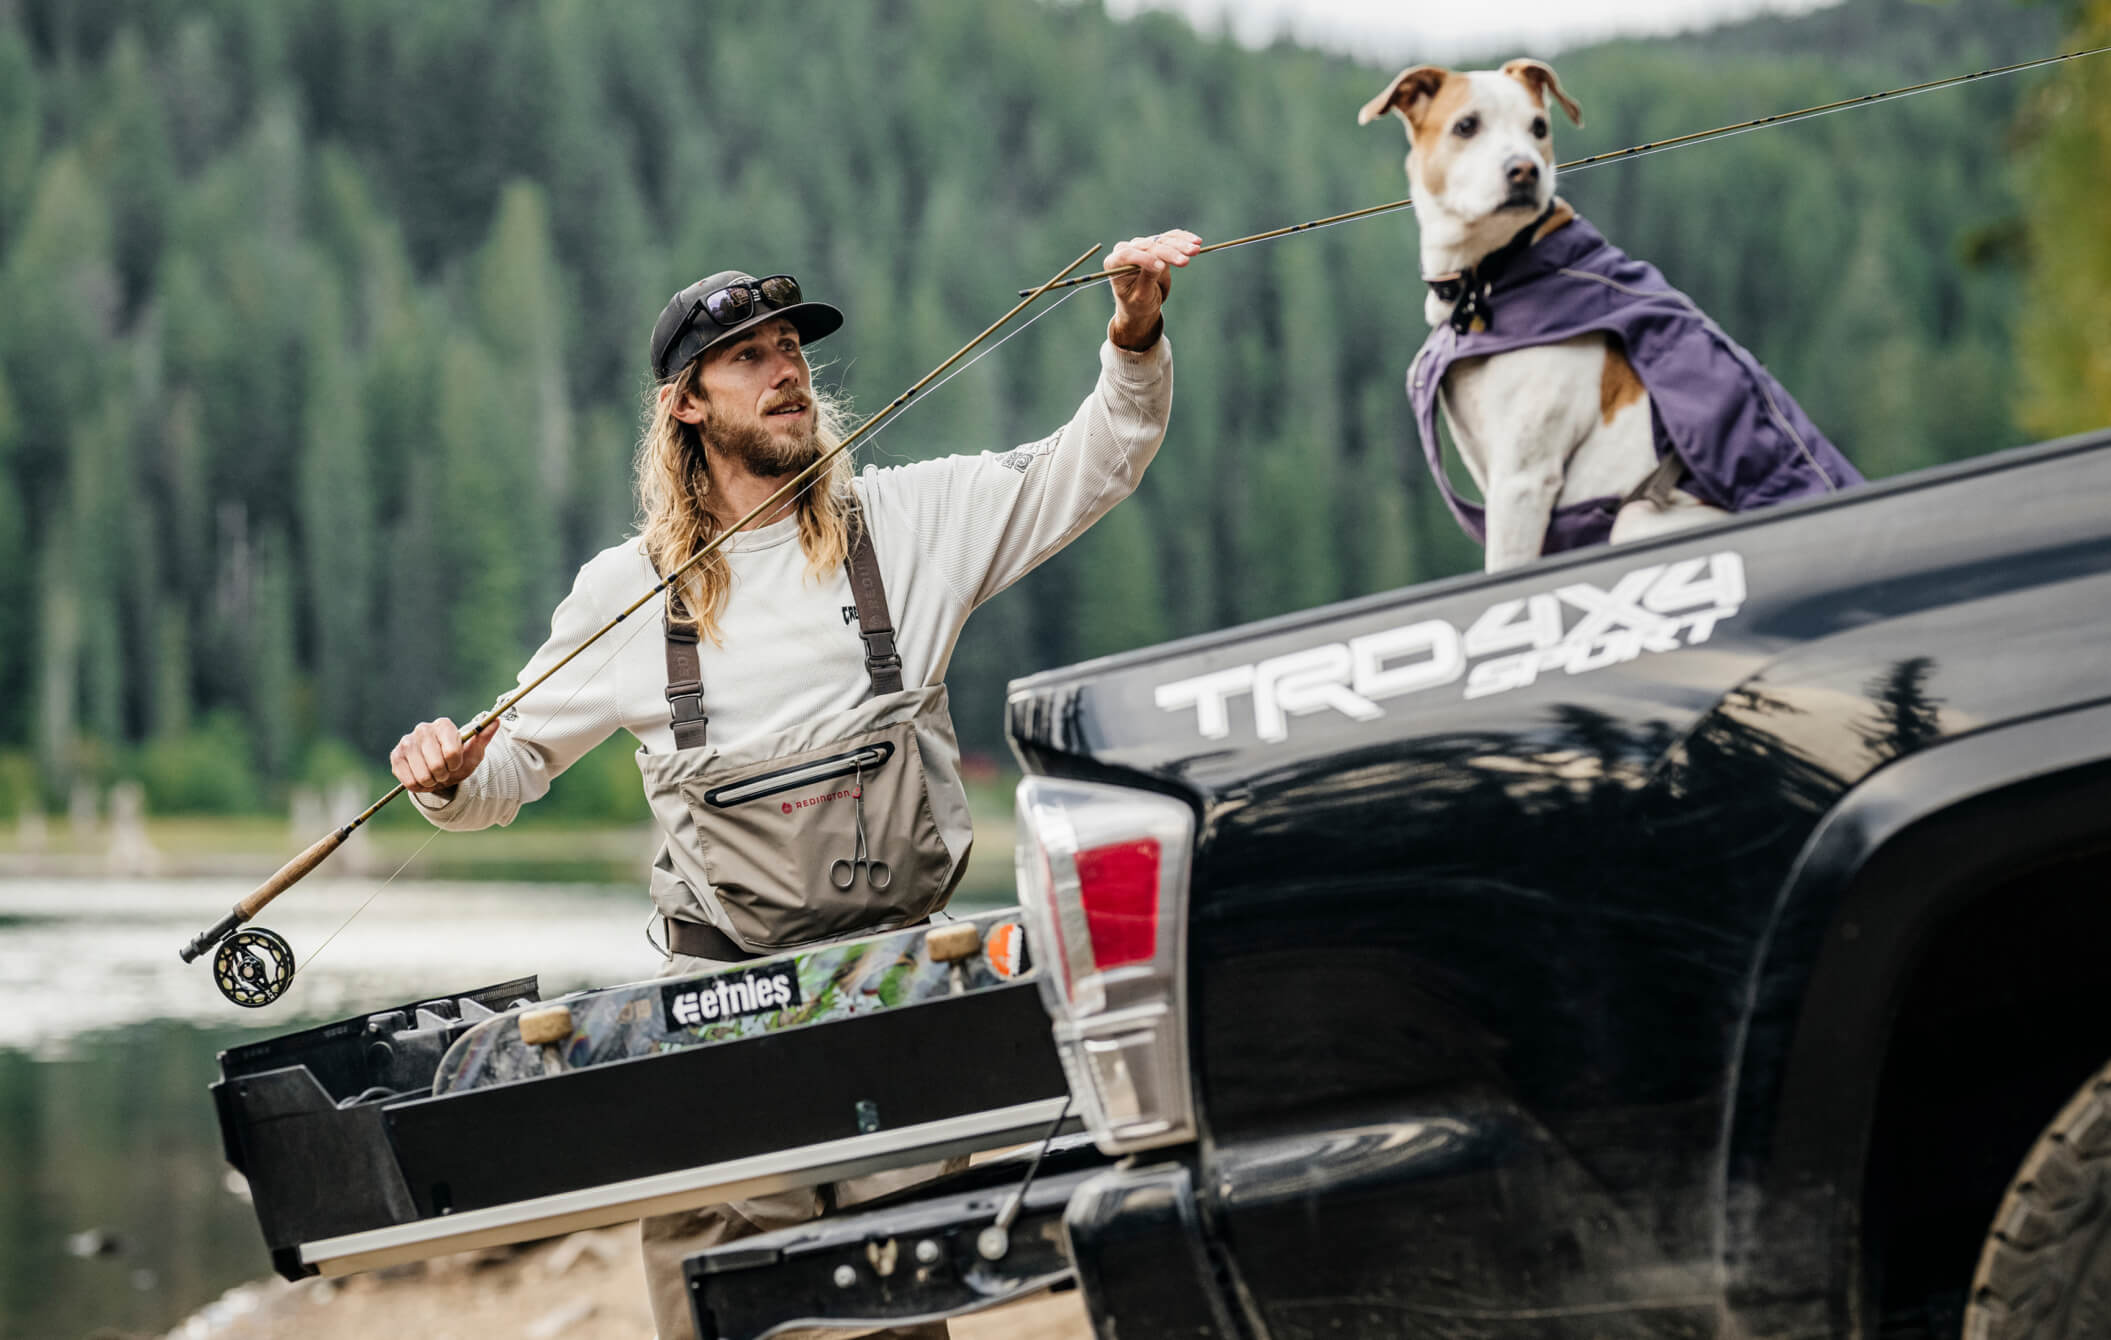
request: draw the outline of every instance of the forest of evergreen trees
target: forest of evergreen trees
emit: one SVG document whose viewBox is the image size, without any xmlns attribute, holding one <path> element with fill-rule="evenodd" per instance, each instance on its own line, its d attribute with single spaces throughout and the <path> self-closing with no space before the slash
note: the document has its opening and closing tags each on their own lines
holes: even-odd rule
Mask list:
<svg viewBox="0 0 2111 1340">
<path fill-rule="evenodd" d="M 444 713 L 465 719 L 509 682 L 579 560 L 630 530 L 629 471 L 651 322 L 668 292 L 720 267 L 789 271 L 849 313 L 823 373 L 872 410 L 1084 245 L 1178 223 L 1215 239 L 1405 195 L 1397 128 L 1357 129 L 1354 113 L 1393 68 L 1207 39 L 1166 16 L 1117 24 L 1094 3 L 952 0 L 730 7 L 661 0 L 0 1 L 0 811 L 57 803 L 76 781 L 140 777 L 155 812 L 275 806 L 287 783 L 377 763 L 408 723 Z M 2111 81 L 2082 67 L 1969 87 L 1572 177 L 1563 192 L 1629 251 L 1653 261 L 1765 360 L 1866 473 L 1882 476 L 2111 420 L 2101 198 L 2111 173 Z M 1179 379 L 1172 434 L 1138 497 L 970 625 L 949 678 L 968 747 L 999 751 L 1004 680 L 1038 668 L 1467 569 L 1477 559 L 1420 476 L 1400 375 L 1423 335 L 1411 216 L 1397 216 L 1204 259 L 1180 278 L 1168 315 Z M 1839 8 L 1674 40 L 1606 44 L 1555 60 L 1588 125 L 1556 133 L 1564 157 L 2058 49 L 2064 27 L 2111 29 L 2111 7 L 1854 0 Z M 1087 290 L 881 433 L 866 462 L 1002 447 L 1046 434 L 1090 386 L 1106 297 Z M 607 770 L 556 797 L 579 812 L 630 802 Z"/>
</svg>

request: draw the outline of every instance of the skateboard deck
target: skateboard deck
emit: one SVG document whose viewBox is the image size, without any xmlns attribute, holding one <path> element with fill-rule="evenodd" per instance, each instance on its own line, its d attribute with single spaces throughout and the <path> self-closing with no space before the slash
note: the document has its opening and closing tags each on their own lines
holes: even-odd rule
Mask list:
<svg viewBox="0 0 2111 1340">
<path fill-rule="evenodd" d="M 441 1059 L 431 1088 L 434 1096 L 520 1081 L 768 1033 L 794 1029 L 1008 984 L 1031 976 L 1021 915 L 1015 908 L 786 953 L 691 976 L 659 979 L 586 992 L 548 1002 L 522 1004 L 479 1024 L 454 1042 Z M 957 945 L 969 925 L 977 932 L 974 951 L 951 961 L 933 960 L 926 938 L 935 933 Z"/>
</svg>

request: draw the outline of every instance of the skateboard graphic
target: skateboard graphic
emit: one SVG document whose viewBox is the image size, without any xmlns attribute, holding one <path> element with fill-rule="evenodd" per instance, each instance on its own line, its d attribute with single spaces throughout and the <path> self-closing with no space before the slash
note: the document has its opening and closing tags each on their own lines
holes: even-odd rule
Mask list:
<svg viewBox="0 0 2111 1340">
<path fill-rule="evenodd" d="M 658 979 L 575 994 L 552 1002 L 525 1003 L 481 1023 L 455 1041 L 440 1061 L 431 1090 L 435 1096 L 816 1024 L 1007 984 L 1031 976 L 1022 917 L 1016 908 L 797 951 L 686 977 Z"/>
</svg>

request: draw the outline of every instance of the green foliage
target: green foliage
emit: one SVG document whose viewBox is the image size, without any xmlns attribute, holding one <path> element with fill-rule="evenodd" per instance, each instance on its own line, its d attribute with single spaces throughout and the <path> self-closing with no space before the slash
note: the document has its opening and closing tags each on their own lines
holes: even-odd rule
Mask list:
<svg viewBox="0 0 2111 1340">
<path fill-rule="evenodd" d="M 243 812 L 255 810 L 261 804 L 250 733 L 240 716 L 231 711 L 216 711 L 196 729 L 151 740 L 139 752 L 137 771 L 146 792 L 148 811 L 158 814 Z"/>
<path fill-rule="evenodd" d="M 33 807 L 41 807 L 43 803 L 36 764 L 32 757 L 21 751 L 0 751 L 0 818 L 15 819 Z"/>
<path fill-rule="evenodd" d="M 2111 230 L 2105 227 L 2106 208 L 2111 206 L 2111 67 L 2102 59 L 2069 64 L 2029 107 L 2025 122 L 2035 137 L 2027 162 L 2026 214 L 2031 265 L 2027 321 L 2022 323 L 2018 346 L 2022 391 L 2017 416 L 2034 432 L 2050 436 L 2099 427 L 2111 418 L 2111 303 Z M 2086 0 L 2067 44 L 2069 50 L 2111 45 L 2111 0 Z"/>
<path fill-rule="evenodd" d="M 575 0 L 321 0 L 311 3 L 18 0 L 0 11 L 0 748 L 35 757 L 47 795 L 133 758 L 156 808 L 248 808 L 359 759 L 370 776 L 410 722 L 472 713 L 510 682 L 580 561 L 625 535 L 646 333 L 666 293 L 716 268 L 786 269 L 849 312 L 823 378 L 874 409 L 1082 245 L 1180 223 L 1215 239 L 1404 195 L 1397 127 L 1357 129 L 1353 113 L 1390 72 L 1286 48 L 1247 52 L 1157 14 L 1118 24 L 1096 4 L 974 4 L 951 0 L 742 11 L 737 29 L 678 0 L 595 6 Z M 1563 190 L 1626 248 L 1657 263 L 1777 371 L 1851 456 L 1881 475 L 2105 420 L 2111 401 L 2103 310 L 2111 257 L 2097 224 L 2110 140 L 2102 65 L 1980 86 L 1571 177 Z M 1041 667 L 1464 570 L 1477 563 L 1419 464 L 1400 377 L 1423 333 L 1412 221 L 1394 217 L 1210 257 L 1179 278 L 1168 321 L 1180 368 L 1173 431 L 1139 492 L 1075 548 L 981 610 L 957 647 L 950 680 L 966 747 L 999 752 L 1004 681 Z M 2053 49 L 2053 9 L 1858 0 L 1803 17 L 1564 54 L 1559 64 L 1590 125 L 1560 138 L 1566 156 Z M 908 413 L 865 454 L 880 463 L 1040 439 L 1090 387 L 1106 298 L 1089 290 Z M 642 816 L 626 738 L 577 764 L 538 810 L 566 818 Z M 2017 379 L 2010 324 L 2019 215 L 2035 269 Z M 2011 176 L 2009 128 L 2027 98 L 2028 174 Z"/>
<path fill-rule="evenodd" d="M 634 755 L 638 742 L 621 730 L 569 767 L 554 785 L 545 800 L 523 812 L 516 824 L 596 822 L 650 823 L 650 816 Z"/>
<path fill-rule="evenodd" d="M 384 763 L 377 765 L 375 760 L 336 738 L 322 735 L 312 742 L 303 756 L 297 775 L 301 784 L 324 792 L 344 782 L 354 782 L 373 790 L 377 795 L 393 783 Z"/>
</svg>

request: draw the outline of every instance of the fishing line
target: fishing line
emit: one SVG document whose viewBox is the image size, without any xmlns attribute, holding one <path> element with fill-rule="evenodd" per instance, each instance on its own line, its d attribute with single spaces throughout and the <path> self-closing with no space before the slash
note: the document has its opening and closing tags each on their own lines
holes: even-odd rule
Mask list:
<svg viewBox="0 0 2111 1340">
<path fill-rule="evenodd" d="M 349 915 L 325 939 L 307 958 L 307 966 L 312 967 L 315 961 L 336 937 L 408 868 L 444 830 L 434 827 L 424 841 Z"/>
<path fill-rule="evenodd" d="M 959 376 L 1077 296 L 1081 290 L 1070 290 L 1013 330 L 948 373 L 928 389 L 923 398 L 930 398 Z M 640 620 L 576 686 L 562 702 L 542 714 L 535 723 L 539 728 L 557 719 L 588 686 L 652 624 L 649 620 Z M 363 912 L 382 891 L 445 830 L 435 827 L 423 844 L 333 931 L 307 959 L 311 965 L 329 943 Z M 850 458 L 874 443 L 924 400 L 901 407 L 895 416 L 845 453 Z M 824 475 L 816 475 L 785 502 L 784 507 L 794 506 L 823 481 Z"/>
<path fill-rule="evenodd" d="M 650 619 L 639 621 L 575 687 L 565 700 L 542 714 L 536 721 L 537 727 L 545 726 L 559 717 L 586 687 L 591 683 L 651 625 Z M 951 370 L 924 394 L 926 399 L 943 389 L 950 381 L 966 372 L 982 360 L 1078 295 L 1077 289 L 1065 293 L 1054 302 L 961 365 Z M 879 439 L 901 419 L 923 402 L 921 400 L 903 407 L 894 417 L 874 431 L 865 441 L 855 444 L 846 455 L 852 457 Z M 786 507 L 794 505 L 822 482 L 824 476 L 818 475 L 785 502 Z M 433 832 L 413 855 L 412 860 L 444 830 L 435 828 Z M 346 920 L 345 925 L 365 910 L 365 902 Z M 321 951 L 320 947 L 309 956 L 310 964 Z M 330 939 L 343 929 L 342 924 Z"/>
<path fill-rule="evenodd" d="M 863 441 L 855 444 L 845 456 L 852 457 L 876 442 L 902 419 L 949 383 L 1078 295 L 1079 290 L 1071 290 L 964 363 L 950 371 L 917 401 L 902 408 L 894 417 L 874 431 Z M 587 674 L 564 701 L 538 719 L 537 726 L 546 725 L 562 713 L 588 684 L 598 676 L 652 623 L 644 619 L 627 634 L 592 671 Z M 825 476 L 817 475 L 784 503 L 786 507 L 792 506 L 821 484 Z"/>
<path fill-rule="evenodd" d="M 873 433 L 869 439 L 853 450 L 862 450 L 891 430 L 899 420 L 944 388 L 951 381 L 1019 335 L 1078 295 L 1079 289 L 1071 289 L 993 344 L 959 367 L 951 371 L 931 388 L 924 398 L 905 408 L 891 420 Z"/>
<path fill-rule="evenodd" d="M 1881 97 L 1896 101 L 1940 90 L 1950 85 L 1945 81 L 1930 85 L 1897 90 L 1885 95 L 1870 95 L 1845 102 L 1702 132 L 1709 142 L 1716 142 L 1793 123 L 1812 121 L 1833 114 L 1860 109 L 1873 104 L 1871 100 Z M 1680 137 L 1673 140 L 1651 143 L 1577 160 L 1557 167 L 1556 172 L 1571 175 L 1616 162 L 1625 162 L 1673 150 L 1691 147 L 1704 141 Z M 2074 55 L 2096 54 L 2085 52 Z"/>
<path fill-rule="evenodd" d="M 1629 160 L 1745 134 L 1755 130 L 1770 129 L 1984 79 L 1998 77 L 2111 52 L 2111 45 L 2024 61 L 1836 101 L 1592 155 L 1555 165 L 1556 174 L 1579 172 L 1611 162 Z M 1242 247 L 1413 208 L 1412 197 L 1203 246 L 1194 255 Z M 1065 289 L 1106 281 L 1115 276 L 1137 272 L 1137 267 L 1125 266 L 1067 279 L 1053 287 Z"/>
<path fill-rule="evenodd" d="M 409 788 L 401 781 L 343 826 L 334 829 L 284 865 L 215 924 L 196 936 L 179 953 L 189 963 L 217 945 L 214 963 L 217 984 L 229 999 L 245 1005 L 269 1004 L 289 986 L 293 971 L 291 951 L 282 938 L 260 928 L 240 932 L 265 906 L 320 865 L 373 816 Z M 849 455 L 862 437 L 877 435 L 926 388 L 948 382 L 956 364 L 979 362 L 967 356 L 1025 309 L 1103 249 L 1095 243 L 828 450 L 622 610 L 607 623 L 528 682 L 515 688 L 461 729 L 459 739 L 466 743 L 556 674 L 707 557 L 719 551 L 725 541 L 787 497 L 795 501 L 817 483 L 832 460 Z M 602 662 L 604 667 L 647 622 L 642 621 Z M 595 676 L 588 674 L 574 691 L 575 696 Z"/>
<path fill-rule="evenodd" d="M 590 683 L 647 628 L 651 626 L 651 620 L 641 620 L 617 643 L 612 647 L 607 656 L 586 675 L 562 703 L 547 712 L 537 723 L 538 727 L 547 725 L 558 717 L 576 698 L 581 691 Z"/>
</svg>

